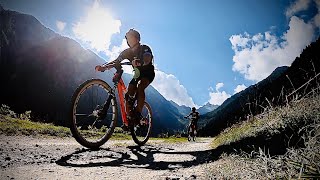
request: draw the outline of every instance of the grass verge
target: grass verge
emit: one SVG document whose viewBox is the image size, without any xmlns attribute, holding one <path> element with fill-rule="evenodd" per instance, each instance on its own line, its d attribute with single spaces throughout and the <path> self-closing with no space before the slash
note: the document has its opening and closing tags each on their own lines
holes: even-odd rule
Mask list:
<svg viewBox="0 0 320 180">
<path fill-rule="evenodd" d="M 71 133 L 69 129 L 65 127 L 55 126 L 51 124 L 32 122 L 28 120 L 24 120 L 13 118 L 8 116 L 0 115 L 0 132 L 1 134 L 10 135 L 27 135 L 27 136 L 31 135 L 35 136 L 38 135 L 45 135 L 63 137 L 71 137 Z"/>
<path fill-rule="evenodd" d="M 188 141 L 186 137 L 178 137 L 180 138 L 174 137 L 169 137 L 167 138 L 150 138 L 150 140 L 160 140 L 165 143 L 175 143 L 173 144 L 178 143 L 183 143 L 188 142 Z"/>
<path fill-rule="evenodd" d="M 24 120 L 0 114 L 0 134 L 11 135 L 17 135 L 36 136 L 43 135 L 59 137 L 72 137 L 72 135 L 70 129 L 66 127 L 59 126 L 55 126 L 52 124 L 41 123 L 37 122 L 33 122 L 29 120 L 24 119 Z M 111 140 L 132 140 L 131 134 L 127 133 L 123 132 L 123 131 L 120 127 L 116 127 L 111 137 Z M 187 138 L 182 138 L 184 137 L 179 138 L 170 137 L 166 138 L 150 138 L 150 140 L 160 140 L 161 142 L 168 143 L 180 143 L 187 142 Z"/>
<path fill-rule="evenodd" d="M 0 134 L 11 135 L 17 135 L 36 136 L 43 135 L 59 137 L 72 137 L 72 135 L 70 129 L 66 127 L 58 126 L 54 126 L 53 124 L 34 122 L 27 120 L 23 120 L 15 118 L 9 117 L 11 116 L 0 115 Z M 116 127 L 116 129 L 111 138 L 113 140 L 127 140 L 131 139 L 131 136 L 127 134 L 123 133 L 119 133 L 118 127 Z"/>
<path fill-rule="evenodd" d="M 246 121 L 236 124 L 231 127 L 226 129 L 215 138 L 211 145 L 213 149 L 223 145 L 227 145 L 233 142 L 236 142 L 247 137 L 255 137 L 261 134 L 265 134 L 266 136 L 270 136 L 281 133 L 284 128 L 290 127 L 295 128 L 299 128 L 299 130 L 306 130 L 308 125 L 320 122 L 320 96 L 317 97 L 305 99 L 291 103 L 284 107 L 275 108 L 271 108 L 264 113 L 257 116 L 253 117 Z"/>
<path fill-rule="evenodd" d="M 259 179 L 273 179 L 284 178 L 289 179 L 293 178 L 320 179 L 320 95 L 313 97 L 299 100 L 291 103 L 284 107 L 270 108 L 264 113 L 254 117 L 244 122 L 234 125 L 220 133 L 213 141 L 211 145 L 214 149 L 224 145 L 229 145 L 235 142 L 240 142 L 249 137 L 255 137 L 259 136 L 270 137 L 283 133 L 287 136 L 290 142 L 290 135 L 293 135 L 284 130 L 291 129 L 293 133 L 299 134 L 303 142 L 303 146 L 297 148 L 287 147 L 285 154 L 281 155 L 270 156 L 266 151 L 261 149 L 251 152 L 242 152 L 239 154 L 233 154 L 229 155 L 223 154 L 217 162 L 216 160 L 214 167 L 208 167 L 210 174 L 208 178 L 221 178 Z"/>
</svg>

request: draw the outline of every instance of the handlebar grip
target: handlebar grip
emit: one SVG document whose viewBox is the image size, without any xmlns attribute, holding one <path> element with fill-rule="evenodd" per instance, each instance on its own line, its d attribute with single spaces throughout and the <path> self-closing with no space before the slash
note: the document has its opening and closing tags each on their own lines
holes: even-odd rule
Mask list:
<svg viewBox="0 0 320 180">
<path fill-rule="evenodd" d="M 121 65 L 132 65 L 132 63 L 130 62 L 125 62 L 121 63 Z"/>
<path fill-rule="evenodd" d="M 112 61 L 112 62 L 102 64 L 101 66 L 103 67 L 110 66 L 115 67 L 116 66 L 120 66 L 117 68 L 121 68 L 122 65 L 132 65 L 132 63 L 130 62 L 125 62 L 121 63 L 117 62 L 119 63 L 115 62 Z"/>
</svg>

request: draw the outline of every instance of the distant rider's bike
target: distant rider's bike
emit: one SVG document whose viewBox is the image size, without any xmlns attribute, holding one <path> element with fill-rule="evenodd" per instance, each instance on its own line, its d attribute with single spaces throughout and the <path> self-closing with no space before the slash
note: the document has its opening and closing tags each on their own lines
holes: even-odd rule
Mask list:
<svg viewBox="0 0 320 180">
<path fill-rule="evenodd" d="M 195 121 L 192 117 L 183 117 L 190 120 L 190 122 L 187 129 L 188 129 L 188 141 L 192 141 L 191 140 L 195 141 L 196 139 L 196 134 L 197 136 Z"/>
<path fill-rule="evenodd" d="M 121 77 L 123 72 L 122 67 L 124 65 L 131 65 L 130 61 L 122 63 L 111 63 L 105 64 L 116 69 L 117 70 L 113 78 L 113 88 L 104 81 L 100 79 L 94 79 L 88 80 L 79 86 L 74 93 L 72 99 L 70 129 L 75 139 L 83 146 L 94 149 L 99 147 L 108 141 L 115 129 L 118 118 L 118 114 L 117 97 L 120 104 L 120 113 L 123 123 L 130 131 L 134 142 L 140 146 L 144 145 L 148 140 L 151 132 L 152 120 L 152 111 L 150 105 L 145 101 L 141 114 L 144 118 L 140 119 L 134 119 L 129 116 L 125 108 L 125 103 L 124 94 L 126 91 L 126 87 Z M 133 110 L 136 99 L 135 98 L 130 110 Z"/>
</svg>

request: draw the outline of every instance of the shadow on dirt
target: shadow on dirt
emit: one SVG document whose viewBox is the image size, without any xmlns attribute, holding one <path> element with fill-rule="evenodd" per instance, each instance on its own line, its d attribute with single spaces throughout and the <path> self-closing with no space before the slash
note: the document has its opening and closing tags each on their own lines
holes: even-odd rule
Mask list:
<svg viewBox="0 0 320 180">
<path fill-rule="evenodd" d="M 267 137 L 263 134 L 256 137 L 251 137 L 243 139 L 240 141 L 232 143 L 228 145 L 219 146 L 218 148 L 201 151 L 176 151 L 173 149 L 149 145 L 141 147 L 137 146 L 130 146 L 120 149 L 104 149 L 92 150 L 83 148 L 83 149 L 62 157 L 55 163 L 62 166 L 81 167 L 94 167 L 109 166 L 118 167 L 122 166 L 132 168 L 143 168 L 157 170 L 163 170 L 179 168 L 185 168 L 202 164 L 205 164 L 209 162 L 218 160 L 223 153 L 227 154 L 243 152 L 251 153 L 252 151 L 257 152 L 259 147 L 264 150 L 266 154 L 273 155 L 285 154 L 287 147 L 293 147 L 302 146 L 301 135 L 290 131 L 291 136 L 288 137 L 286 134 L 278 134 L 271 137 Z"/>
<path fill-rule="evenodd" d="M 99 167 L 103 166 L 114 167 L 118 167 L 122 166 L 132 168 L 142 168 L 156 170 L 163 170 L 194 166 L 206 163 L 213 160 L 212 150 L 199 151 L 187 152 L 180 152 L 174 151 L 174 149 L 159 147 L 149 145 L 141 147 L 137 146 L 127 146 L 127 152 L 119 150 L 104 149 L 102 148 L 98 150 L 94 151 L 89 149 L 81 149 L 73 153 L 62 157 L 55 163 L 62 166 L 81 167 Z M 221 154 L 215 154 L 215 157 L 219 157 Z M 174 158 L 178 156 L 181 156 L 176 160 Z M 160 160 L 156 159 L 160 156 Z M 163 158 L 166 160 L 161 160 Z M 186 159 L 182 158 L 186 157 Z"/>
</svg>

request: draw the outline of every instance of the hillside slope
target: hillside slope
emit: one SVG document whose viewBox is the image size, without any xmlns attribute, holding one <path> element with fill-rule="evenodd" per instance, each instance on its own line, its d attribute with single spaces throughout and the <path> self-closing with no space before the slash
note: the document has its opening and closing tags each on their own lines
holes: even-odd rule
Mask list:
<svg viewBox="0 0 320 180">
<path fill-rule="evenodd" d="M 304 49 L 300 56 L 295 59 L 290 67 L 278 67 L 270 76 L 258 83 L 249 87 L 243 91 L 239 92 L 228 99 L 219 107 L 215 110 L 205 115 L 204 120 L 206 122 L 206 126 L 200 131 L 204 135 L 215 135 L 225 128 L 228 127 L 237 122 L 245 120 L 250 114 L 250 116 L 258 114 L 264 111 L 266 107 L 286 104 L 289 101 L 294 98 L 290 93 L 295 92 L 294 96 L 300 96 L 306 92 L 310 92 L 314 88 L 318 87 L 320 77 L 314 78 L 320 71 L 320 39 L 318 39 Z M 312 79 L 307 85 L 300 89 L 297 89 L 307 82 Z"/>
</svg>

